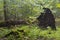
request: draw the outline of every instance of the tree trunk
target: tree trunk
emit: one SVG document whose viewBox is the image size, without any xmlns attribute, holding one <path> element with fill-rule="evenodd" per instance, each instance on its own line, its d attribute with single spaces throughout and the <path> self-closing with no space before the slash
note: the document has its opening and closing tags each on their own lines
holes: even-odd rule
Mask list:
<svg viewBox="0 0 60 40">
<path fill-rule="evenodd" d="M 8 20 L 7 15 L 7 11 L 8 13 L 7 9 L 6 0 L 3 0 L 4 4 L 3 9 L 4 7 L 4 20 L 7 21 Z"/>
</svg>

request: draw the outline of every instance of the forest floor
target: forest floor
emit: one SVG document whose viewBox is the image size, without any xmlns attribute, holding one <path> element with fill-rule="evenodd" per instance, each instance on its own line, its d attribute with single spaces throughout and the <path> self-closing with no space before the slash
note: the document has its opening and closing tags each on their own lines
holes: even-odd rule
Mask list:
<svg viewBox="0 0 60 40">
<path fill-rule="evenodd" d="M 0 40 L 60 40 L 60 26 L 59 28 L 60 24 L 60 19 L 57 19 L 56 21 L 56 25 L 59 25 L 55 27 L 57 27 L 57 30 L 56 31 L 52 30 L 51 29 L 51 28 L 46 29 L 48 30 L 43 30 L 36 25 L 22 25 L 14 27 L 12 26 L 11 28 L 3 27 L 5 28 L 1 27 L 0 30 Z M 17 35 L 11 34 L 8 33 L 10 33 L 10 32 L 18 33 Z M 9 34 L 10 35 L 6 36 L 8 34 Z M 22 30 L 24 31 L 19 31 Z"/>
</svg>

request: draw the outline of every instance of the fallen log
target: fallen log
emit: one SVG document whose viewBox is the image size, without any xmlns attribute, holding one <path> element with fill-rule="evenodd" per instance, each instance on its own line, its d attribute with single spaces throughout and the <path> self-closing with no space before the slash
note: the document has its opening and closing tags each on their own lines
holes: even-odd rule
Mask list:
<svg viewBox="0 0 60 40">
<path fill-rule="evenodd" d="M 0 27 L 8 27 L 12 26 L 24 24 L 27 25 L 29 24 L 25 21 L 23 20 L 17 20 L 15 21 L 8 21 L 2 22 L 0 23 Z"/>
</svg>

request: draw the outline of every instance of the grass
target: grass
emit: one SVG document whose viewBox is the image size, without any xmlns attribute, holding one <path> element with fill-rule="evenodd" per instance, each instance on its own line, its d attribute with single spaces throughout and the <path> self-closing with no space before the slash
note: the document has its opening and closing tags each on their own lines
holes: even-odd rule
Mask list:
<svg viewBox="0 0 60 40">
<path fill-rule="evenodd" d="M 18 27 L 9 28 L 11 29 L 5 28 L 0 28 L 0 38 L 1 38 L 5 35 L 12 31 L 14 32 L 18 32 L 19 34 L 18 33 L 19 37 L 20 38 L 15 38 L 14 35 L 11 35 L 7 37 L 7 40 L 39 40 L 37 39 L 41 40 L 39 39 L 44 40 L 60 40 L 60 28 L 58 28 L 58 26 L 56 31 L 50 29 L 50 28 L 47 30 L 43 30 L 38 27 L 37 27 L 34 25 L 31 26 L 27 25 L 22 25 Z M 24 34 L 18 31 L 19 30 L 24 30 L 25 34 L 24 32 L 25 35 L 22 35 Z"/>
</svg>

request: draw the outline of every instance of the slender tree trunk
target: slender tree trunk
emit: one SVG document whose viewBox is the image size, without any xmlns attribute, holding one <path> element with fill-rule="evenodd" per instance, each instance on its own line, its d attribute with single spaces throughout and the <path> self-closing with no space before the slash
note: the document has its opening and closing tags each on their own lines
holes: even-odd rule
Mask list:
<svg viewBox="0 0 60 40">
<path fill-rule="evenodd" d="M 6 0 L 3 0 L 4 6 L 3 5 L 4 11 L 4 20 L 7 21 L 8 20 L 7 15 L 7 9 Z"/>
</svg>

